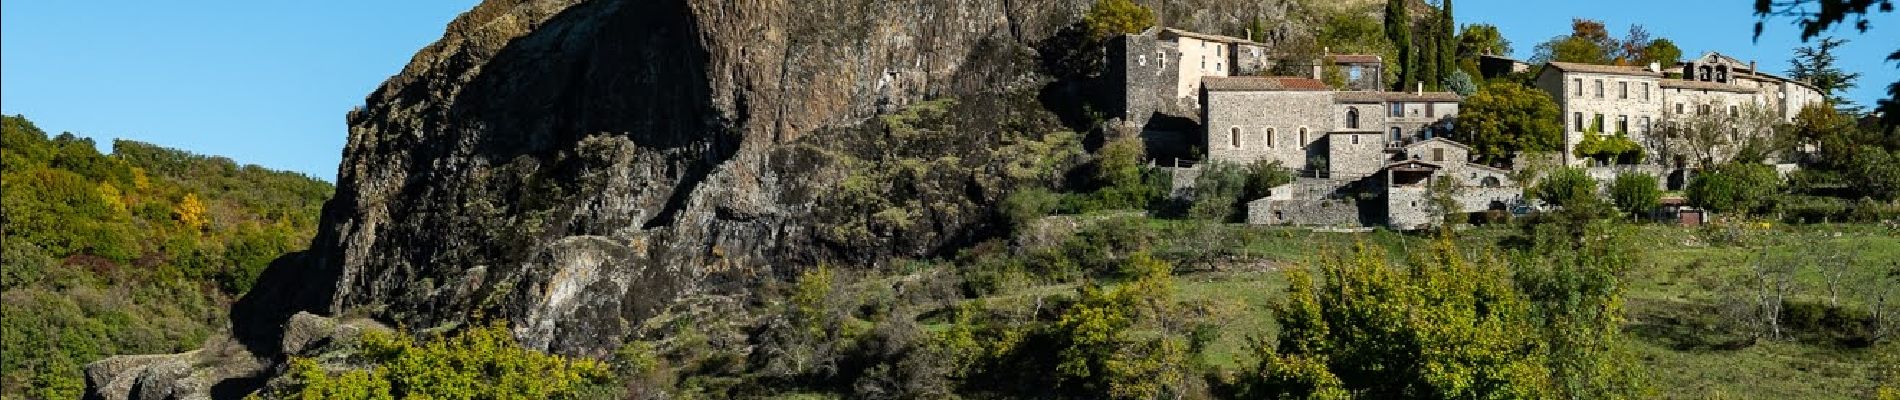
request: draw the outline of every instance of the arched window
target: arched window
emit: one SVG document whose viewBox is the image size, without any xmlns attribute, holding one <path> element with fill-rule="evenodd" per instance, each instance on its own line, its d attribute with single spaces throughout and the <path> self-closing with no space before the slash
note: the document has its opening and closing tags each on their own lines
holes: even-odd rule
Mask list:
<svg viewBox="0 0 1900 400">
<path fill-rule="evenodd" d="M 1265 137 L 1267 146 L 1270 148 L 1275 146 L 1275 136 L 1276 130 L 1272 127 L 1267 128 Z"/>
<path fill-rule="evenodd" d="M 1236 126 L 1231 128 L 1230 135 L 1231 146 L 1235 148 L 1241 148 L 1242 144 L 1241 137 L 1241 128 Z"/>
<path fill-rule="evenodd" d="M 1346 124 L 1348 129 L 1360 129 L 1359 112 L 1355 106 L 1348 109 L 1346 116 L 1347 122 Z"/>
<path fill-rule="evenodd" d="M 1488 176 L 1481 179 L 1481 186 L 1489 188 L 1493 188 L 1500 187 L 1501 183 L 1498 178 L 1492 176 Z"/>
<path fill-rule="evenodd" d="M 1309 140 L 1308 133 L 1308 129 L 1305 127 L 1299 127 L 1299 146 L 1306 146 Z"/>
</svg>

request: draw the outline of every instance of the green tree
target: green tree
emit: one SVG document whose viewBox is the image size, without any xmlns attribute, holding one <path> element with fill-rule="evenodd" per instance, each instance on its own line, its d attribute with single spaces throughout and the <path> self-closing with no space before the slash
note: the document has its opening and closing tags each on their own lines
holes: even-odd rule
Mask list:
<svg viewBox="0 0 1900 400">
<path fill-rule="evenodd" d="M 1855 108 L 1851 100 L 1845 97 L 1845 92 L 1855 87 L 1861 73 L 1844 71 L 1837 65 L 1839 60 L 1835 52 L 1839 47 L 1846 44 L 1847 40 L 1827 36 L 1812 46 L 1803 46 L 1795 49 L 1795 55 L 1790 61 L 1791 66 L 1789 72 L 1790 78 L 1806 81 L 1820 90 L 1830 103 L 1838 107 L 1849 109 Z"/>
<path fill-rule="evenodd" d="M 1387 0 L 1385 14 L 1385 27 L 1387 40 L 1396 47 L 1399 79 L 1394 81 L 1394 87 L 1403 90 L 1410 88 L 1419 79 L 1416 60 L 1418 59 L 1417 50 L 1412 38 L 1413 22 L 1408 9 L 1409 1 L 1403 0 Z"/>
<path fill-rule="evenodd" d="M 1616 60 L 1620 45 L 1618 41 L 1610 37 L 1602 22 L 1575 17 L 1572 22 L 1572 30 L 1570 34 L 1558 36 L 1538 45 L 1532 61 L 1543 62 L 1553 61 L 1594 64 L 1609 64 Z"/>
<path fill-rule="evenodd" d="M 1546 176 L 1530 188 L 1530 196 L 1559 209 L 1593 209 L 1602 203 L 1602 198 L 1598 193 L 1598 185 L 1588 172 L 1581 169 L 1558 169 L 1558 171 L 1550 171 L 1550 176 Z"/>
<path fill-rule="evenodd" d="M 1755 37 L 1758 41 L 1768 19 L 1776 17 L 1794 17 L 1796 25 L 1801 28 L 1800 39 L 1804 42 L 1821 35 L 1837 24 L 1846 22 L 1849 17 L 1855 17 L 1853 28 L 1864 34 L 1871 26 L 1869 15 L 1873 13 L 1891 13 L 1895 8 L 1892 0 L 1789 0 L 1785 1 L 1756 1 L 1753 8 L 1758 20 L 1754 26 Z M 1888 85 L 1888 99 L 1881 100 L 1877 106 L 1882 116 L 1881 123 L 1888 128 L 1900 127 L 1900 80 Z M 1886 56 L 1886 61 L 1900 61 L 1900 49 Z"/>
<path fill-rule="evenodd" d="M 1472 146 L 1480 162 L 1490 163 L 1509 159 L 1512 152 L 1527 151 L 1555 151 L 1562 148 L 1562 118 L 1556 103 L 1545 92 L 1509 82 L 1495 82 L 1486 85 L 1462 103 L 1456 134 L 1460 141 Z"/>
<path fill-rule="evenodd" d="M 329 399 L 542 399 L 577 398 L 584 385 L 604 383 L 612 374 L 604 364 L 588 359 L 570 359 L 522 348 L 505 325 L 495 324 L 466 330 L 452 335 L 435 337 L 423 343 L 417 343 L 397 334 L 366 331 L 361 342 L 360 357 L 368 364 L 367 368 L 330 372 L 312 359 L 298 358 L 292 359 L 290 375 L 297 378 L 295 383 L 277 393 L 277 397 Z"/>
<path fill-rule="evenodd" d="M 1507 267 L 1496 257 L 1466 258 L 1449 238 L 1436 241 L 1429 251 L 1413 256 L 1409 272 L 1388 264 L 1385 253 L 1370 251 L 1362 244 L 1352 256 L 1324 256 L 1317 265 L 1317 278 L 1304 267 L 1288 271 L 1288 298 L 1276 307 L 1275 318 L 1282 332 L 1272 346 L 1258 347 L 1260 365 L 1243 381 L 1246 398 L 1346 398 L 1345 392 L 1361 398 L 1545 398 L 1553 395 L 1543 346 L 1527 301 L 1512 288 Z"/>
<path fill-rule="evenodd" d="M 1682 52 L 1671 40 L 1664 38 L 1657 38 L 1642 47 L 1641 54 L 1636 63 L 1638 65 L 1658 64 L 1664 68 L 1668 68 L 1681 60 Z"/>
<path fill-rule="evenodd" d="M 1084 17 L 1083 22 L 1091 34 L 1099 41 L 1119 34 L 1140 32 L 1155 24 L 1155 16 L 1153 11 L 1131 0 L 1098 0 Z"/>
<path fill-rule="evenodd" d="M 1459 44 L 1457 48 L 1458 57 L 1464 59 L 1473 59 L 1482 55 L 1503 55 L 1512 53 L 1512 43 L 1504 37 L 1495 25 L 1487 24 L 1470 24 L 1464 26 L 1458 38 Z"/>
<path fill-rule="evenodd" d="M 1057 381 L 1064 391 L 1084 398 L 1139 399 L 1162 398 L 1164 394 L 1181 392 L 1181 381 L 1186 375 L 1186 344 L 1177 337 L 1138 335 L 1136 331 L 1142 321 L 1151 321 L 1172 313 L 1174 288 L 1170 265 L 1144 252 L 1136 252 L 1128 258 L 1123 268 L 1135 279 L 1109 291 L 1091 283 L 1078 287 L 1078 300 L 1062 312 L 1053 328 L 1060 343 L 1055 371 Z"/>
<path fill-rule="evenodd" d="M 1098 189 L 1095 193 L 1100 207 L 1110 209 L 1140 209 L 1145 208 L 1149 200 L 1156 195 L 1144 179 L 1144 168 L 1143 159 L 1145 152 L 1143 144 L 1139 137 L 1130 136 L 1106 142 L 1098 151 L 1093 166 L 1093 178 Z"/>
<path fill-rule="evenodd" d="M 1658 206 L 1661 195 L 1658 178 L 1648 174 L 1630 172 L 1617 175 L 1610 185 L 1608 190 L 1613 204 L 1627 215 L 1640 216 L 1649 212 Z"/>
<path fill-rule="evenodd" d="M 1777 189 L 1779 178 L 1772 167 L 1755 163 L 1734 162 L 1721 165 L 1713 169 L 1704 170 L 1692 179 L 1685 191 L 1691 204 L 1718 212 L 1748 214 L 1763 204 L 1766 199 L 1771 198 Z"/>
</svg>

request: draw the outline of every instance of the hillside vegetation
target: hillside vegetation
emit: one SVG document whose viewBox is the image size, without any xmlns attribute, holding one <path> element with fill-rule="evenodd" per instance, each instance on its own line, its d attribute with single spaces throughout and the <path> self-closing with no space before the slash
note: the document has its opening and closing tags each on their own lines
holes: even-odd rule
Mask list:
<svg viewBox="0 0 1900 400">
<path fill-rule="evenodd" d="M 308 245 L 322 202 L 332 194 L 331 184 L 306 176 L 125 140 L 114 141 L 112 154 L 100 154 L 93 141 L 70 134 L 50 136 L 22 116 L 6 116 L 0 143 L 0 226 L 5 260 L 0 262 L 0 300 L 4 300 L 0 320 L 4 349 L 0 356 L 0 398 L 67 399 L 79 397 L 84 385 L 80 369 L 84 364 L 114 354 L 167 353 L 195 349 L 211 334 L 224 328 L 226 303 L 248 290 L 260 271 L 276 257 Z"/>
</svg>

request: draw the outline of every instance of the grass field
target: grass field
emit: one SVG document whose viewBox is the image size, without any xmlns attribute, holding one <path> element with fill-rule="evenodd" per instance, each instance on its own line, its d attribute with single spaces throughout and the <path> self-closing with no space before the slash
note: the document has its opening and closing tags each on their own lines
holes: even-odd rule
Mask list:
<svg viewBox="0 0 1900 400">
<path fill-rule="evenodd" d="M 1677 399 L 1734 398 L 1815 399 L 1872 397 L 1882 360 L 1897 360 L 1893 343 L 1872 347 L 1839 343 L 1821 334 L 1795 331 L 1785 340 L 1742 340 L 1723 319 L 1722 306 L 1746 294 L 1752 263 L 1762 258 L 1800 266 L 1790 290 L 1792 302 L 1826 302 L 1826 281 L 1818 264 L 1837 263 L 1848 271 L 1840 281 L 1857 285 L 1874 284 L 1900 257 L 1900 235 L 1876 226 L 1817 225 L 1793 227 L 1752 227 L 1746 232 L 1647 225 L 1634 228 L 1642 262 L 1626 276 L 1627 338 L 1657 397 Z M 1154 252 L 1177 263 L 1178 299 L 1203 306 L 1220 333 L 1202 356 L 1209 365 L 1229 372 L 1251 367 L 1255 339 L 1271 339 L 1277 332 L 1272 306 L 1286 293 L 1282 269 L 1297 268 L 1326 251 L 1343 251 L 1358 243 L 1388 249 L 1394 260 L 1402 260 L 1408 249 L 1423 246 L 1430 238 L 1380 231 L 1361 233 L 1325 233 L 1306 230 L 1225 225 L 1215 226 L 1183 221 L 1145 220 L 1146 228 L 1161 232 Z M 1043 285 L 997 295 L 1015 301 L 1074 293 L 1071 285 Z M 1511 231 L 1478 229 L 1461 234 L 1469 244 L 1489 243 Z M 1842 304 L 1860 304 L 1860 295 L 1842 295 Z"/>
</svg>

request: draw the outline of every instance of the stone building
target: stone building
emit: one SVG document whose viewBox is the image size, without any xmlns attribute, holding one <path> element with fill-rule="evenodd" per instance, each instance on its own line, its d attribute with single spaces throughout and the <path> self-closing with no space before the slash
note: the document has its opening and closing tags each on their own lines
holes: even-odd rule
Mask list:
<svg viewBox="0 0 1900 400">
<path fill-rule="evenodd" d="M 1575 155 L 1573 150 L 1583 139 L 1587 131 L 1608 135 L 1623 134 L 1640 143 L 1660 119 L 1665 97 L 1661 91 L 1662 73 L 1658 68 L 1551 62 L 1538 75 L 1536 86 L 1548 93 L 1557 104 L 1564 119 L 1564 150 L 1561 155 L 1565 165 L 1583 165 L 1585 160 Z"/>
<path fill-rule="evenodd" d="M 1789 121 L 1804 107 L 1824 101 L 1822 94 L 1810 84 L 1759 72 L 1754 63 L 1745 63 L 1712 51 L 1695 60 L 1683 63 L 1670 70 L 1655 64 L 1643 67 L 1552 62 L 1537 76 L 1536 85 L 1553 97 L 1565 117 L 1565 149 L 1561 154 L 1566 165 L 1581 165 L 1585 162 L 1572 151 L 1587 130 L 1608 135 L 1625 134 L 1638 143 L 1653 144 L 1648 135 L 1667 119 L 1699 114 L 1724 113 L 1734 117 L 1745 107 L 1757 106 L 1769 109 L 1785 121 Z M 1657 154 L 1653 146 L 1645 151 Z"/>
<path fill-rule="evenodd" d="M 1267 197 L 1248 203 L 1250 223 L 1313 226 L 1387 225 L 1411 229 L 1430 222 L 1420 215 L 1437 215 L 1419 179 L 1449 179 L 1457 185 L 1501 190 L 1459 190 L 1459 212 L 1479 211 L 1515 200 L 1516 189 L 1505 171 L 1471 163 L 1470 148 L 1444 138 L 1458 111 L 1459 95 L 1442 92 L 1414 92 L 1336 91 L 1317 79 L 1302 77 L 1207 77 L 1202 80 L 1207 161 L 1242 164 L 1272 160 L 1298 172 L 1298 178 L 1290 184 L 1272 189 Z M 1394 165 L 1404 170 L 1394 175 Z"/>
<path fill-rule="evenodd" d="M 1208 161 L 1247 164 L 1257 161 L 1277 161 L 1289 169 L 1306 172 L 1327 154 L 1322 139 L 1332 130 L 1334 94 L 1326 84 L 1315 79 L 1288 77 L 1206 77 L 1204 81 L 1204 110 L 1202 118 L 1207 129 L 1203 145 Z"/>
<path fill-rule="evenodd" d="M 1241 38 L 1193 32 L 1170 28 L 1154 27 L 1140 33 L 1123 35 L 1112 42 L 1109 51 L 1109 76 L 1123 89 L 1117 97 L 1121 119 L 1135 126 L 1144 126 L 1157 114 L 1190 117 L 1198 114 L 1202 78 L 1257 75 L 1272 65 L 1265 44 Z"/>
<path fill-rule="evenodd" d="M 1772 109 L 1785 120 L 1792 120 L 1803 107 L 1825 101 L 1825 95 L 1811 84 L 1759 71 L 1755 62 L 1744 63 L 1740 60 L 1715 52 L 1708 52 L 1697 58 L 1677 65 L 1681 81 L 1694 81 L 1750 90 L 1753 95 L 1748 100 Z"/>
</svg>

